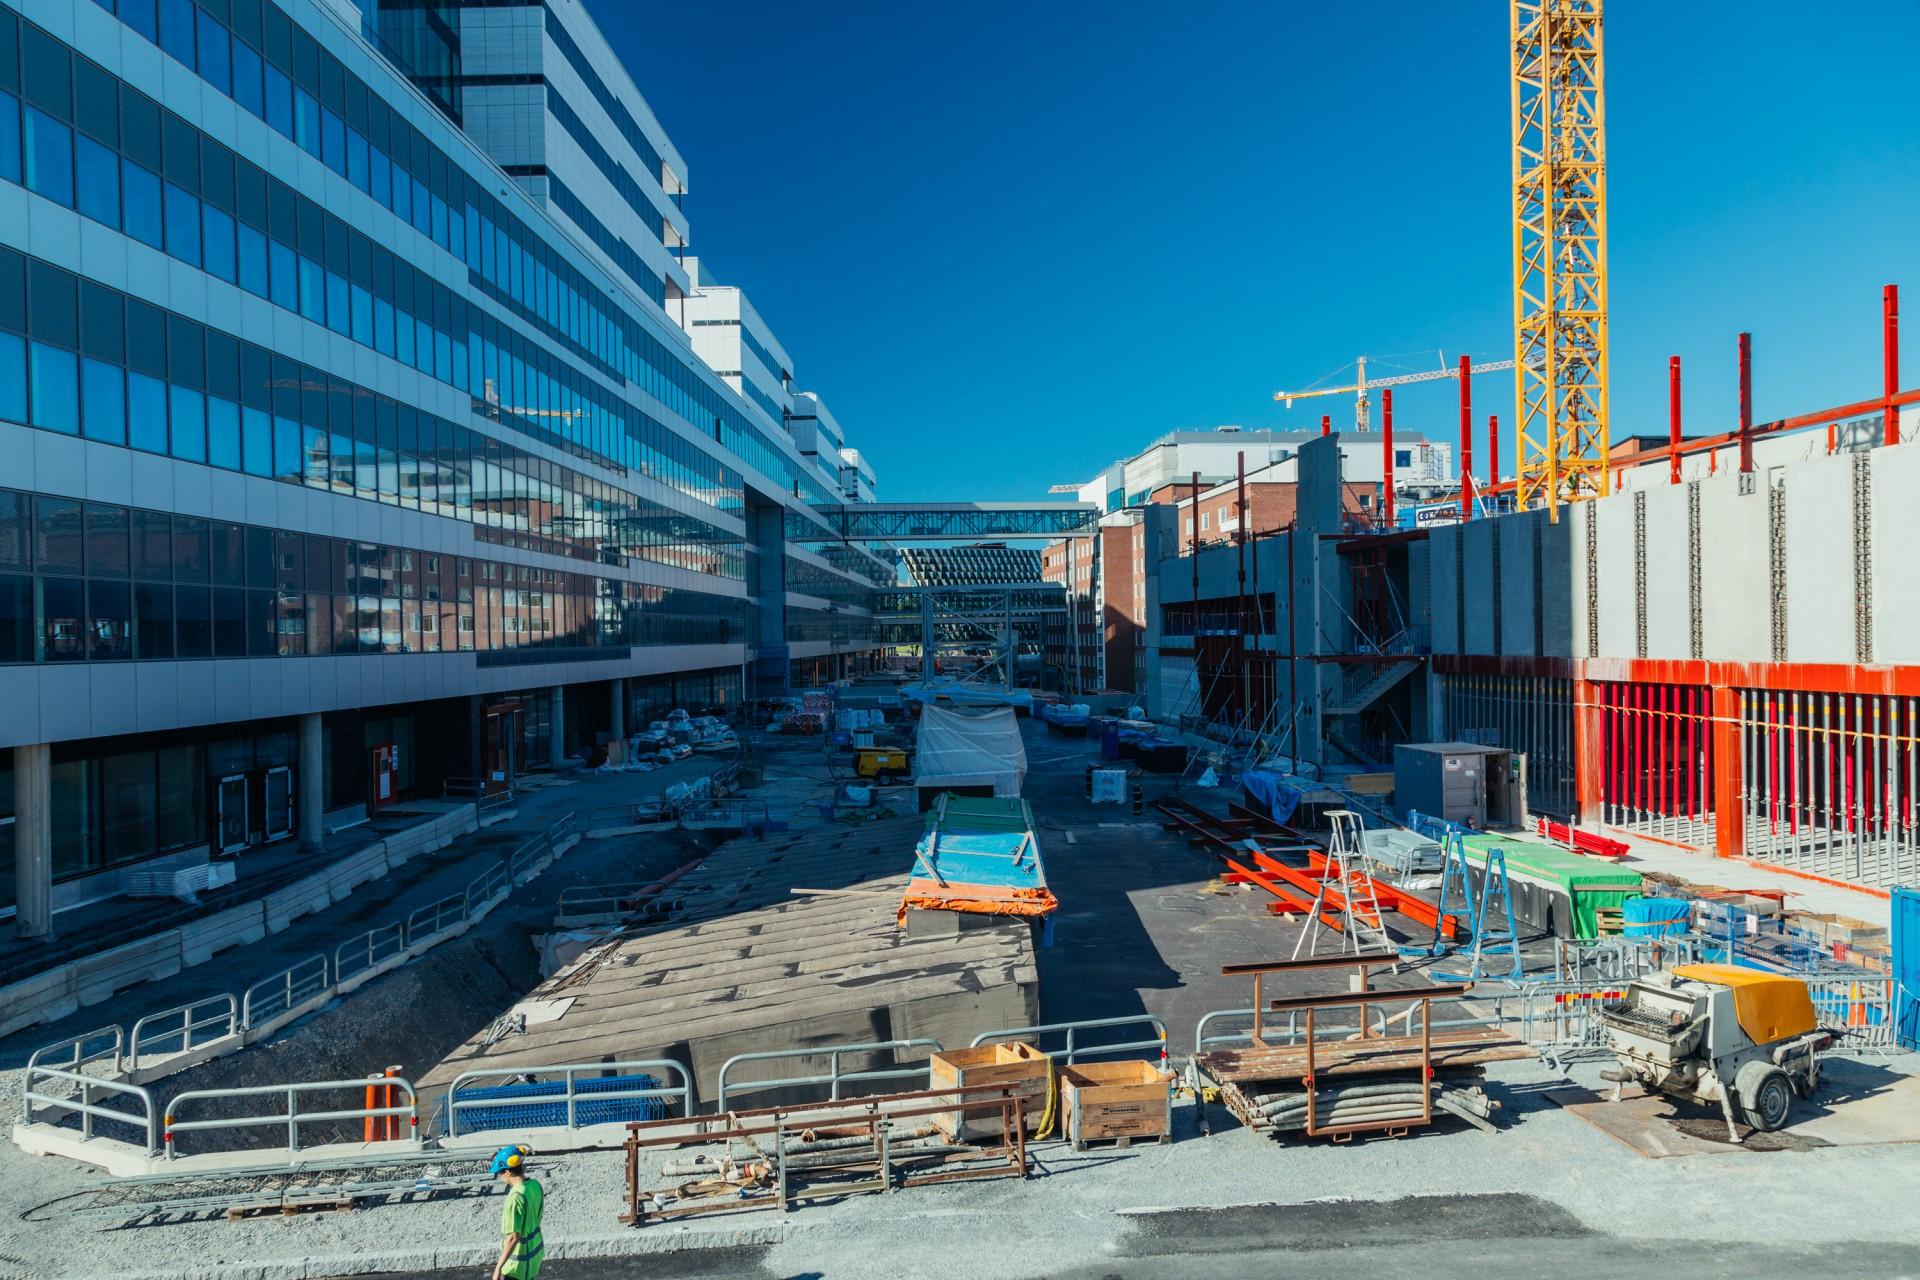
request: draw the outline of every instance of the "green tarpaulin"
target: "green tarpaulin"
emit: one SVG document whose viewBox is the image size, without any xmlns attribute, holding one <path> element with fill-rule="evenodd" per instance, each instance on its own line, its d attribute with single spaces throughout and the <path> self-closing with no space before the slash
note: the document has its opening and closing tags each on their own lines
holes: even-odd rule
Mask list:
<svg viewBox="0 0 1920 1280">
<path fill-rule="evenodd" d="M 1596 911 L 1617 908 L 1628 899 L 1642 894 L 1642 877 L 1636 872 L 1556 846 L 1511 836 L 1475 832 L 1464 839 L 1470 862 L 1482 866 L 1488 848 L 1501 848 L 1510 878 L 1525 877 L 1565 892 L 1572 908 L 1575 936 L 1586 941 L 1598 936 Z"/>
</svg>

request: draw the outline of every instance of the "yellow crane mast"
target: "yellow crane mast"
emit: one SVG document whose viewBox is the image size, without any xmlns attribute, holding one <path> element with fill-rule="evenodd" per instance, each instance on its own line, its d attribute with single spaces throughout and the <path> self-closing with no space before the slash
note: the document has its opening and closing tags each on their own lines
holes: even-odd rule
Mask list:
<svg viewBox="0 0 1920 1280">
<path fill-rule="evenodd" d="M 1605 147 L 1601 0 L 1513 0 L 1511 12 L 1515 357 L 1517 408 L 1518 503 L 1525 508 L 1546 505 L 1557 522 L 1560 504 L 1604 496 L 1610 491 Z"/>
</svg>

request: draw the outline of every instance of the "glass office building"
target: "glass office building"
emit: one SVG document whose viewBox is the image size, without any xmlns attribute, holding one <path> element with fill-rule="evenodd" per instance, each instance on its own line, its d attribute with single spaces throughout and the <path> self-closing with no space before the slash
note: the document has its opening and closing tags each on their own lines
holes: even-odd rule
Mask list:
<svg viewBox="0 0 1920 1280">
<path fill-rule="evenodd" d="M 0 0 L 0 708 L 0 905 L 31 935 L 61 906 L 113 894 L 119 870 L 160 854 L 236 855 L 283 838 L 317 846 L 325 815 L 463 787 L 497 788 L 674 706 L 725 709 L 798 671 L 831 676 L 871 656 L 870 591 L 892 571 L 864 549 L 789 543 L 816 505 L 840 500 L 831 466 L 795 446 L 781 401 L 746 395 L 697 358 L 685 328 L 686 166 L 577 0 L 525 5 L 371 0 Z"/>
</svg>

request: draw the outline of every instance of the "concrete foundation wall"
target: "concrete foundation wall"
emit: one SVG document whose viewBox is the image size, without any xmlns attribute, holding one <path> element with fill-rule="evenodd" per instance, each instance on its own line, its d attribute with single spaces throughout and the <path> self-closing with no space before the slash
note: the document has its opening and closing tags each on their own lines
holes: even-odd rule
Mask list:
<svg viewBox="0 0 1920 1280">
<path fill-rule="evenodd" d="M 1499 653 L 1534 656 L 1536 623 L 1540 603 L 1536 598 L 1535 532 L 1544 518 L 1543 514 L 1529 513 L 1516 518 L 1485 522 L 1500 545 L 1500 612 Z"/>
<path fill-rule="evenodd" d="M 1463 651 L 1457 627 L 1457 604 L 1460 586 L 1457 570 L 1463 529 L 1459 526 L 1445 526 L 1432 531 L 1429 537 L 1427 561 L 1430 575 L 1428 594 L 1432 649 L 1437 653 L 1458 653 Z"/>
<path fill-rule="evenodd" d="M 1770 658 L 1768 524 L 1765 492 L 1740 494 L 1737 474 L 1724 472 L 1698 482 L 1701 506 L 1702 550 L 1702 598 L 1704 657 L 1740 661 L 1766 661 Z"/>
<path fill-rule="evenodd" d="M 1784 470 L 1787 650 L 1783 657 L 1796 662 L 1850 663 L 1855 659 L 1855 596 L 1852 506 L 1854 455 L 1817 458 Z"/>
<path fill-rule="evenodd" d="M 1634 656 L 1638 651 L 1637 564 L 1635 553 L 1635 512 L 1631 496 L 1595 504 L 1592 513 L 1597 522 L 1597 596 L 1599 651 L 1604 655 Z"/>
<path fill-rule="evenodd" d="M 1493 522 L 1479 520 L 1461 526 L 1465 556 L 1461 571 L 1461 587 L 1464 598 L 1463 634 L 1462 643 L 1468 653 L 1495 653 L 1494 628 L 1495 598 L 1493 572 Z"/>
<path fill-rule="evenodd" d="M 1539 554 L 1541 563 L 1538 607 L 1542 611 L 1540 656 L 1567 656 L 1573 654 L 1576 632 L 1576 600 L 1584 601 L 1583 590 L 1575 576 L 1574 523 L 1564 519 L 1557 523 L 1548 521 L 1544 513 L 1530 513 L 1523 518 L 1538 522 L 1540 530 Z"/>
<path fill-rule="evenodd" d="M 1645 565 L 1646 657 L 1683 659 L 1691 657 L 1690 539 L 1688 513 L 1688 490 L 1683 486 L 1646 490 L 1645 503 L 1646 561 Z"/>
</svg>

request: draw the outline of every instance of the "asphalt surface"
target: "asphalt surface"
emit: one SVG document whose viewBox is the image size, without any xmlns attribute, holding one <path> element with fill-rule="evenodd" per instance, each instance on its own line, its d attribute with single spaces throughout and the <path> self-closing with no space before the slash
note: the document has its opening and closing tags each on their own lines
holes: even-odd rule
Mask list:
<svg viewBox="0 0 1920 1280">
<path fill-rule="evenodd" d="M 1546 1276 L 1590 1275 L 1657 1280 L 1735 1280 L 1766 1275 L 1819 1275 L 1824 1280 L 1883 1280 L 1920 1275 L 1920 1252 L 1909 1246 L 1864 1243 L 1837 1247 L 1736 1246 L 1593 1232 L 1549 1201 L 1518 1193 L 1471 1196 L 1433 1196 L 1384 1201 L 1342 1199 L 1294 1204 L 1263 1204 L 1214 1209 L 1178 1209 L 1126 1215 L 1124 1232 L 1110 1253 L 1077 1266 L 1046 1273 L 1050 1280 L 1238 1280 L 1242 1277 L 1299 1277 L 1314 1280 L 1370 1280 L 1401 1275 L 1472 1276 L 1476 1280 L 1535 1280 Z M 552 1262 L 542 1269 L 543 1280 L 671 1280 L 712 1277 L 716 1280 L 833 1280 L 836 1264 L 827 1247 L 796 1271 L 790 1259 L 811 1253 L 802 1237 L 780 1248 L 784 1269 L 771 1267 L 768 1246 L 669 1253 L 638 1258 Z M 374 1280 L 437 1280 L 459 1272 L 386 1274 Z"/>
</svg>

